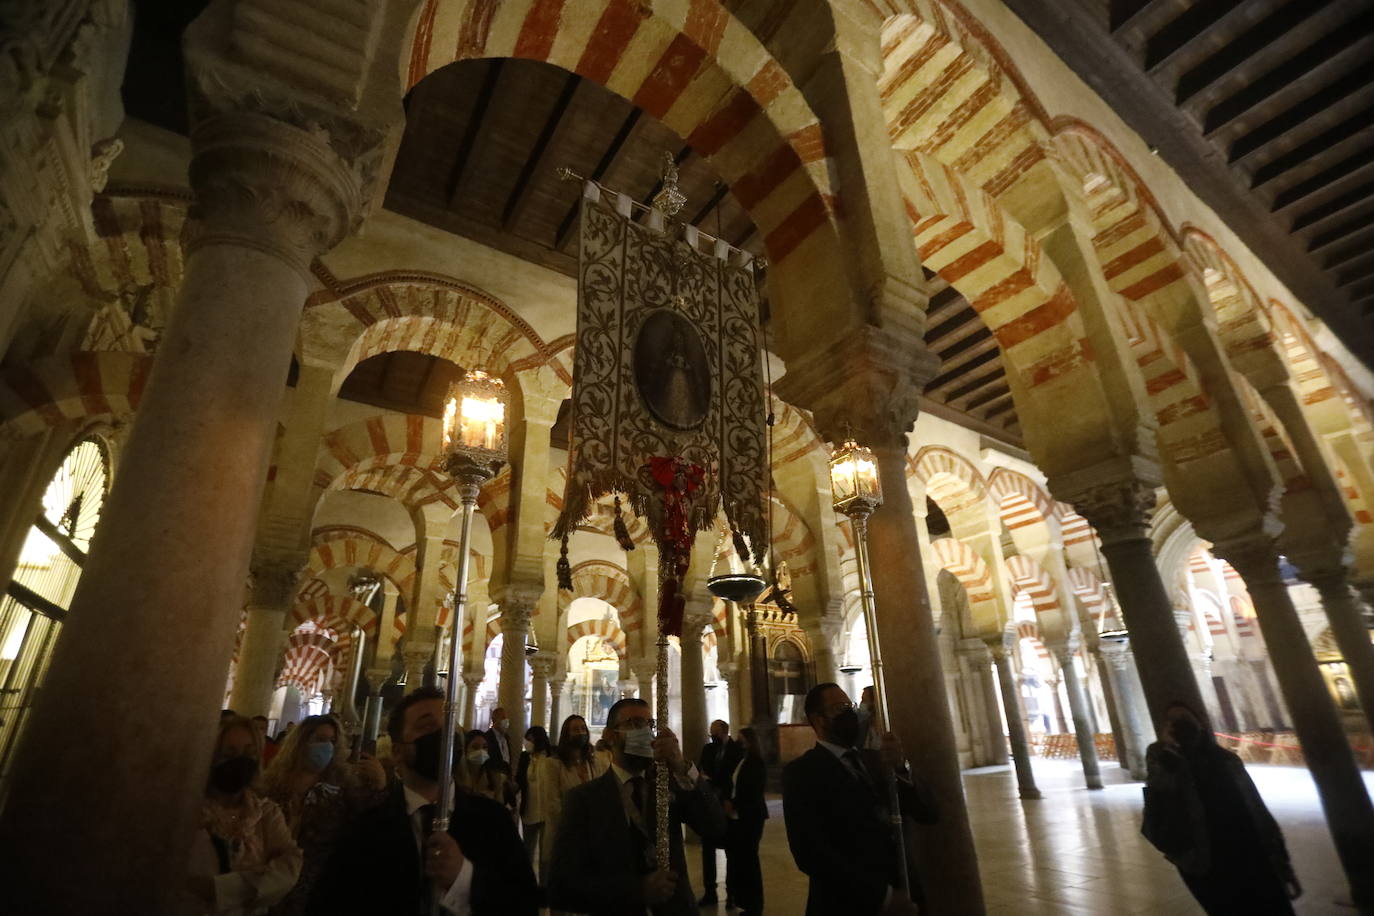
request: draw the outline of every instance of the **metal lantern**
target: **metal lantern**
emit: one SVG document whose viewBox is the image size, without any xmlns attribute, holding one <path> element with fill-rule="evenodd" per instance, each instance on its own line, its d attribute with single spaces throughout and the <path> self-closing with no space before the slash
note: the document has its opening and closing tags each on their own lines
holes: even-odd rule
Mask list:
<svg viewBox="0 0 1374 916">
<path fill-rule="evenodd" d="M 883 499 L 875 458 L 869 449 L 856 443 L 852 438 L 847 438 L 843 444 L 835 449 L 830 461 L 833 506 L 836 510 L 851 516 L 856 509 L 867 514 L 882 505 Z"/>
<path fill-rule="evenodd" d="M 465 467 L 476 466 L 488 470 L 505 462 L 508 451 L 508 392 L 500 379 L 480 370 L 472 370 L 451 385 L 444 405 L 442 445 L 447 470 L 456 477 Z"/>
</svg>

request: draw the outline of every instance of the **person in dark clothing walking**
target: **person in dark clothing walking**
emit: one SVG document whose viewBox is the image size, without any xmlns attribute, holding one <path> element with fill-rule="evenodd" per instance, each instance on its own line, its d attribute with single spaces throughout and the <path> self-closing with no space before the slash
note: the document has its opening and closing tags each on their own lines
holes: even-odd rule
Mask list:
<svg viewBox="0 0 1374 916">
<path fill-rule="evenodd" d="M 1174 703 L 1166 711 L 1168 729 L 1165 738 L 1148 747 L 1143 834 L 1173 863 L 1196 900 L 1208 914 L 1293 914 L 1291 900 L 1302 894 L 1280 830 L 1237 755 L 1217 745 L 1205 719 L 1184 703 Z"/>
<path fill-rule="evenodd" d="M 731 774 L 725 809 L 729 821 L 726 840 L 727 862 L 727 900 L 733 900 L 741 908 L 741 916 L 757 916 L 763 912 L 764 890 L 759 853 L 764 824 L 769 815 L 765 798 L 766 770 L 756 732 L 750 726 L 740 730 L 738 744 L 742 752 L 739 760 Z"/>
<path fill-rule="evenodd" d="M 742 756 L 742 748 L 729 737 L 729 724 L 721 720 L 715 720 L 709 727 L 709 740 L 700 753 L 698 764 L 699 771 L 708 778 L 717 795 L 722 801 L 728 797 L 730 788 L 730 779 Z M 716 845 L 703 838 L 702 847 L 703 895 L 698 902 L 700 906 L 712 906 L 718 902 L 717 889 Z M 734 902 L 730 895 L 730 874 L 729 853 L 727 848 L 726 884 L 727 890 L 726 907 L 732 906 Z"/>
<path fill-rule="evenodd" d="M 918 878 L 908 862 L 911 896 L 900 890 L 900 859 L 889 819 L 886 770 L 895 773 L 900 814 L 921 823 L 934 823 L 938 816 L 934 796 L 916 781 L 904 764 L 901 746 L 892 733 L 882 737 L 882 751 L 859 750 L 860 719 L 847 694 L 834 682 L 814 686 L 806 697 L 804 709 L 819 742 L 812 750 L 788 764 L 783 773 L 783 803 L 788 842 L 797 865 L 810 879 L 806 916 L 862 916 L 914 914 L 919 896 Z"/>
</svg>

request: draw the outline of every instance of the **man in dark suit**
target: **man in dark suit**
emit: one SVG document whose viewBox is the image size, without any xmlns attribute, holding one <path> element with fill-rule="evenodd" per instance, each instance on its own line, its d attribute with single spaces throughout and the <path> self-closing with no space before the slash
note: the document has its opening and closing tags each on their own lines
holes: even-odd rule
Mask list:
<svg viewBox="0 0 1374 916">
<path fill-rule="evenodd" d="M 612 706 L 603 735 L 612 748 L 611 767 L 600 777 L 573 789 L 566 796 L 553 851 L 548 898 L 552 908 L 600 916 L 645 916 L 647 910 L 658 916 L 693 916 L 698 912 L 688 879 L 680 825 L 685 822 L 706 839 L 719 843 L 725 831 L 725 816 L 710 782 L 684 759 L 675 734 L 663 727 L 654 739 L 650 709 L 644 700 L 627 697 Z M 657 766 L 668 767 L 672 794 L 669 812 L 670 869 L 658 869 L 655 858 L 656 823 L 655 779 Z"/>
<path fill-rule="evenodd" d="M 739 744 L 730 738 L 728 723 L 717 719 L 709 727 L 709 741 L 703 748 L 699 757 L 698 768 L 710 781 L 719 799 L 724 800 L 730 796 L 731 781 L 734 771 L 742 756 Z M 718 901 L 717 892 L 716 844 L 702 839 L 702 860 L 704 893 L 699 902 L 699 906 L 715 905 Z M 728 852 L 726 886 L 730 888 Z M 733 902 L 727 890 L 727 907 L 733 906 Z"/>
<path fill-rule="evenodd" d="M 434 688 L 420 688 L 404 698 L 392 713 L 388 725 L 401 775 L 381 804 L 356 818 L 339 840 L 314 889 L 307 910 L 313 916 L 337 916 L 341 913 L 383 913 L 401 916 L 428 916 L 433 898 L 437 896 L 443 912 L 460 916 L 494 916 L 512 914 L 536 915 L 541 902 L 536 881 L 511 817 L 498 802 L 462 791 L 456 795 L 447 833 L 431 833 L 440 790 L 442 723 L 445 710 L 444 694 Z"/>
<path fill-rule="evenodd" d="M 816 685 L 806 696 L 805 713 L 818 738 L 818 745 L 786 766 L 783 776 L 784 815 L 790 848 L 798 867 L 811 878 L 806 916 L 828 916 L 839 913 L 862 916 L 917 913 L 916 904 L 896 886 L 900 883 L 899 856 L 890 824 L 886 772 L 895 771 L 901 814 L 921 823 L 932 823 L 938 818 L 933 795 L 915 783 L 905 766 L 899 743 L 893 734 L 884 735 L 881 751 L 857 749 L 861 722 L 845 691 L 834 683 Z M 908 865 L 913 896 L 919 897 L 916 876 Z"/>
<path fill-rule="evenodd" d="M 489 766 L 499 770 L 509 776 L 514 776 L 514 762 L 519 758 L 518 749 L 512 749 L 509 734 L 510 721 L 503 707 L 498 707 L 492 711 L 490 727 L 486 734 L 487 749 L 490 756 Z"/>
</svg>

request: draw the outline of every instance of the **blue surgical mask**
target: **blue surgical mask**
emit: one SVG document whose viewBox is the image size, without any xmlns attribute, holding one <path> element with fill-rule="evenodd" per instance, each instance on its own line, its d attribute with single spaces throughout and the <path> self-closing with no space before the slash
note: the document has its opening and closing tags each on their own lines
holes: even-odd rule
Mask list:
<svg viewBox="0 0 1374 916">
<path fill-rule="evenodd" d="M 624 736 L 625 741 L 624 750 L 625 754 L 643 758 L 653 758 L 653 731 L 651 727 L 645 726 L 644 727 L 624 729 Z"/>
<path fill-rule="evenodd" d="M 323 771 L 334 760 L 335 748 L 332 743 L 324 742 L 318 742 L 307 745 L 305 759 L 306 766 L 313 771 Z"/>
</svg>

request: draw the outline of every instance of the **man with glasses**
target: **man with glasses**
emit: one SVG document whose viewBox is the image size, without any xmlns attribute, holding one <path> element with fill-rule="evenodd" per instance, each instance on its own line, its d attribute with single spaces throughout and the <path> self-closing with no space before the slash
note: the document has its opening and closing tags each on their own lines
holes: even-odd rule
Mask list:
<svg viewBox="0 0 1374 916">
<path fill-rule="evenodd" d="M 881 751 L 859 749 L 861 719 L 846 693 L 833 682 L 812 687 L 805 699 L 805 714 L 819 741 L 814 748 L 788 765 L 783 772 L 784 816 L 790 848 L 798 867 L 811 878 L 806 916 L 827 916 L 842 913 L 864 916 L 918 913 L 911 897 L 919 898 L 917 878 L 908 865 L 912 896 L 899 890 L 899 851 L 894 842 L 889 815 L 886 769 L 895 772 L 901 814 L 920 823 L 935 822 L 937 815 L 933 796 L 913 782 L 899 742 L 891 732 L 883 736 Z"/>
<path fill-rule="evenodd" d="M 640 698 L 625 698 L 612 705 L 603 734 L 611 749 L 611 767 L 600 777 L 567 792 L 554 845 L 549 883 L 549 903 L 553 909 L 603 916 L 688 916 L 697 912 L 683 851 L 681 823 L 688 824 L 707 841 L 721 842 L 727 821 L 708 780 L 683 758 L 676 735 L 661 726 L 655 738 L 649 704 Z M 672 794 L 669 811 L 670 869 L 658 869 L 655 858 L 656 816 L 655 791 L 656 767 L 668 767 Z"/>
</svg>

